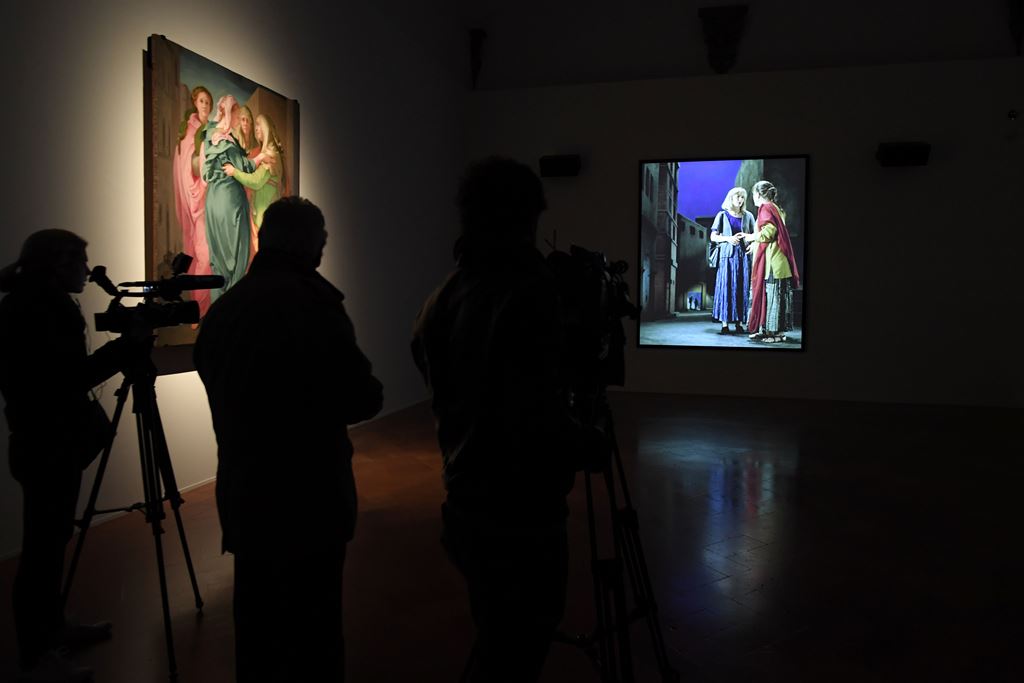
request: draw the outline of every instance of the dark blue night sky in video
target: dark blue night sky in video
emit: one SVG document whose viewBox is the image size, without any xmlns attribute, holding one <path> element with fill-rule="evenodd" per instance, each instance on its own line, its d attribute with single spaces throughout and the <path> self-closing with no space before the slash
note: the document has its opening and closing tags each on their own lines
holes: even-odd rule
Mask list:
<svg viewBox="0 0 1024 683">
<path fill-rule="evenodd" d="M 708 216 L 716 216 L 727 193 L 735 186 L 736 178 L 743 160 L 729 160 L 679 162 L 678 171 L 678 183 L 677 212 L 690 219 Z"/>
</svg>

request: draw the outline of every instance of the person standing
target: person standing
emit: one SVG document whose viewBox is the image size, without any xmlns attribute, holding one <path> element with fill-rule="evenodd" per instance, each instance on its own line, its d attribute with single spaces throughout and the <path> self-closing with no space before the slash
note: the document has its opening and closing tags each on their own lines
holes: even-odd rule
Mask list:
<svg viewBox="0 0 1024 683">
<path fill-rule="evenodd" d="M 416 323 L 412 347 L 414 358 L 431 392 L 447 494 L 442 513 L 444 549 L 465 580 L 477 636 L 462 680 L 489 683 L 534 681 L 538 679 L 565 606 L 568 559 L 566 498 L 589 448 L 599 448 L 599 437 L 572 420 L 569 408 L 562 315 L 555 277 L 535 245 L 538 219 L 546 204 L 541 183 L 531 169 L 510 159 L 491 158 L 469 167 L 458 193 L 462 232 L 455 245 L 456 269 L 426 301 Z"/>
<path fill-rule="evenodd" d="M 776 187 L 767 180 L 756 182 L 752 189 L 753 200 L 758 209 L 756 233 L 743 235 L 743 239 L 749 243 L 756 243 L 753 265 L 751 307 L 748 323 L 749 336 L 750 340 L 771 344 L 786 341 L 785 332 L 793 329 L 793 290 L 801 285 L 793 247 L 782 211 L 776 203 L 778 192 Z"/>
<path fill-rule="evenodd" d="M 200 163 L 199 154 L 205 135 L 205 130 L 212 107 L 212 96 L 207 88 L 201 85 L 194 88 L 191 93 L 192 104 L 180 125 L 178 142 L 175 148 L 173 160 L 173 174 L 176 216 L 182 229 L 183 251 L 194 258 L 187 274 L 194 275 L 212 275 L 206 233 L 205 210 L 206 183 L 200 176 Z M 210 305 L 210 291 L 204 289 L 191 292 L 193 300 L 198 302 L 201 316 L 205 315 Z"/>
<path fill-rule="evenodd" d="M 258 251 L 258 235 L 265 209 L 282 195 L 284 184 L 284 149 L 272 120 L 266 115 L 260 114 L 256 116 L 255 131 L 255 138 L 262 145 L 251 152 L 252 156 L 261 155 L 263 160 L 259 167 L 252 173 L 247 173 L 228 163 L 223 167 L 223 171 L 246 188 L 251 208 L 251 227 L 250 248 L 252 255 Z"/>
<path fill-rule="evenodd" d="M 22 549 L 13 588 L 13 611 L 22 674 L 18 681 L 89 681 L 91 669 L 73 666 L 59 648 L 75 648 L 110 638 L 111 624 L 72 624 L 64 616 L 61 592 L 65 547 L 72 535 L 82 473 L 112 436 L 106 416 L 89 397 L 90 390 L 116 373 L 130 353 L 131 345 L 123 339 L 112 340 L 90 356 L 86 348 L 85 322 L 76 302 L 69 295 L 83 292 L 88 270 L 85 240 L 66 230 L 44 230 L 31 234 L 23 244 L 19 260 L 0 271 L 0 291 L 8 292 L 0 303 L 0 388 L 6 404 L 5 414 L 10 431 L 9 450 L 10 470 L 23 492 Z"/>
<path fill-rule="evenodd" d="M 344 676 L 344 646 L 342 634 L 342 575 L 347 543 L 353 536 L 356 519 L 356 492 L 351 463 L 353 450 L 347 426 L 373 417 L 382 409 L 382 385 L 372 374 L 370 362 L 357 345 L 353 324 L 345 312 L 342 293 L 317 273 L 327 236 L 322 212 L 308 200 L 288 196 L 272 204 L 263 215 L 262 244 L 246 276 L 213 304 L 200 329 L 194 351 L 195 365 L 208 396 L 218 447 L 216 500 L 223 536 L 223 550 L 235 554 L 234 608 L 237 680 L 242 683 L 253 681 L 341 681 Z"/>
<path fill-rule="evenodd" d="M 212 273 L 225 277 L 225 286 L 220 289 L 210 290 L 211 301 L 215 301 L 242 278 L 249 266 L 250 248 L 250 229 L 249 204 L 244 187 L 224 172 L 226 164 L 249 173 L 254 171 L 263 160 L 260 156 L 250 160 L 232 131 L 239 128 L 240 108 L 233 96 L 225 95 L 218 101 L 215 120 L 208 125 L 203 149 L 202 178 L 207 185 L 205 204 L 205 227 Z"/>
<path fill-rule="evenodd" d="M 722 210 L 717 214 L 711 227 L 710 240 L 719 244 L 719 264 L 717 268 L 712 316 L 721 322 L 720 334 L 729 334 L 729 323 L 734 324 L 735 332 L 743 333 L 742 324 L 746 319 L 749 308 L 750 276 L 750 259 L 742 243 L 744 234 L 753 234 L 755 225 L 753 214 L 745 210 L 747 191 L 741 187 L 733 187 L 722 202 Z"/>
</svg>

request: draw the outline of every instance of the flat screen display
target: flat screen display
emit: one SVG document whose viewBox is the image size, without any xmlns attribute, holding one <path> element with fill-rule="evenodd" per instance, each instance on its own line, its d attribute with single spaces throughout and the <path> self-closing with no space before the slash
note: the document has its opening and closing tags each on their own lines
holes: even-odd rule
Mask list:
<svg viewBox="0 0 1024 683">
<path fill-rule="evenodd" d="M 804 303 L 806 292 L 805 247 L 807 236 L 807 157 L 796 155 L 726 159 L 641 161 L 639 185 L 639 228 L 640 238 L 638 298 L 642 309 L 638 340 L 640 347 L 695 347 L 767 350 L 802 350 L 804 343 Z"/>
</svg>

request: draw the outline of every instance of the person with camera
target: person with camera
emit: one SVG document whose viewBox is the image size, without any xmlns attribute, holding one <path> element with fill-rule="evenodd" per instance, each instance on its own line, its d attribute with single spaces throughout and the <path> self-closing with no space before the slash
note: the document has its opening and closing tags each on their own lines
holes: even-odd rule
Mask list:
<svg viewBox="0 0 1024 683">
<path fill-rule="evenodd" d="M 213 304 L 201 327 L 194 351 L 195 364 L 208 395 L 218 447 L 216 495 L 225 551 L 235 554 L 234 610 L 237 681 L 341 681 L 345 675 L 342 629 L 342 573 L 347 543 L 353 536 L 356 517 L 356 493 L 351 463 L 353 449 L 346 426 L 375 416 L 382 407 L 382 387 L 371 371 L 371 364 L 356 344 L 355 330 L 343 306 L 344 295 L 317 272 L 327 237 L 322 211 L 306 199 L 286 197 L 271 204 L 263 215 L 259 249 L 247 274 Z"/>
<path fill-rule="evenodd" d="M 65 619 L 61 594 L 65 547 L 71 538 L 83 471 L 112 437 L 110 424 L 98 403 L 89 396 L 90 390 L 112 376 L 133 354 L 136 345 L 125 339 L 111 341 L 90 355 L 87 349 L 84 318 L 71 294 L 82 293 L 88 273 L 86 241 L 72 232 L 54 229 L 36 232 L 25 240 L 18 260 L 0 271 L 0 290 L 7 293 L 0 303 L 0 389 L 6 402 L 5 413 L 10 432 L 9 449 L 10 470 L 23 491 L 23 525 L 22 550 L 13 589 L 13 607 L 22 681 L 89 681 L 92 670 L 72 665 L 66 658 L 66 651 L 110 638 L 111 624 L 77 624 Z"/>
<path fill-rule="evenodd" d="M 546 207 L 541 181 L 527 166 L 509 159 L 491 158 L 469 167 L 458 192 L 461 233 L 455 245 L 456 269 L 426 301 L 414 328 L 413 356 L 431 392 L 447 494 L 442 510 L 443 545 L 466 583 L 477 637 L 462 679 L 475 682 L 532 681 L 538 679 L 565 606 L 568 560 L 566 497 L 574 485 L 575 472 L 588 460 L 610 452 L 599 433 L 576 422 L 570 414 L 562 316 L 555 276 L 535 245 L 539 215 Z"/>
</svg>

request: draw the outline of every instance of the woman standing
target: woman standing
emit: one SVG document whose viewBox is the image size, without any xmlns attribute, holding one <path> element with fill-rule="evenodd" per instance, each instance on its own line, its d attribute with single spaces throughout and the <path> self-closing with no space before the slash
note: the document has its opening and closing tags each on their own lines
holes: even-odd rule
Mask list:
<svg viewBox="0 0 1024 683">
<path fill-rule="evenodd" d="M 712 316 L 721 322 L 720 334 L 729 334 L 729 323 L 734 323 L 736 333 L 743 332 L 742 323 L 746 318 L 750 303 L 750 258 L 741 244 L 744 234 L 753 234 L 755 226 L 753 214 L 745 210 L 747 191 L 741 187 L 733 187 L 722 202 L 722 210 L 716 215 L 711 229 L 710 240 L 719 244 L 719 264 L 716 277 Z"/>
<path fill-rule="evenodd" d="M 195 275 L 211 275 L 209 252 L 205 231 L 205 205 L 206 185 L 199 173 L 199 152 L 204 138 L 205 130 L 212 107 L 212 94 L 203 86 L 196 86 L 191 93 L 192 107 L 187 111 L 180 126 L 178 143 L 173 157 L 173 174 L 176 214 L 182 229 L 183 251 L 194 258 L 187 273 Z M 204 316 L 210 305 L 210 290 L 194 290 L 191 296 L 199 303 L 201 316 Z"/>
<path fill-rule="evenodd" d="M 251 215 L 251 250 L 254 254 L 258 247 L 258 232 L 263 220 L 263 215 L 266 208 L 283 194 L 284 180 L 284 151 L 273 122 L 268 116 L 261 114 L 256 116 L 255 129 L 255 138 L 262 145 L 259 149 L 262 162 L 256 172 L 250 173 L 237 169 L 229 163 L 223 167 L 224 173 L 233 178 L 250 191 Z"/>
<path fill-rule="evenodd" d="M 249 160 L 231 131 L 238 127 L 239 107 L 233 95 L 225 95 L 217 103 L 217 117 L 213 125 L 208 125 L 203 155 L 202 178 L 207 184 L 205 208 L 206 232 L 212 270 L 216 274 L 225 277 L 224 289 L 211 290 L 211 302 L 215 300 L 245 275 L 249 257 L 250 231 L 249 205 L 244 187 L 224 172 L 224 166 L 229 165 L 247 172 L 253 172 L 262 159 Z"/>
<path fill-rule="evenodd" d="M 82 293 L 88 273 L 86 241 L 66 230 L 42 230 L 27 237 L 18 260 L 0 271 L 0 291 L 9 292 L 0 302 L 0 385 L 9 432 L 9 469 L 22 488 L 22 550 L 13 586 L 13 614 L 23 680 L 91 680 L 91 670 L 68 663 L 61 648 L 72 648 L 110 638 L 111 624 L 77 625 L 65 620 L 61 590 L 66 545 L 72 535 L 82 472 L 112 436 L 109 423 L 89 397 L 89 389 L 111 377 L 131 356 L 131 348 L 123 337 L 108 343 L 91 355 L 87 354 L 84 318 L 71 294 Z"/>
<path fill-rule="evenodd" d="M 752 191 L 753 200 L 758 209 L 756 233 L 742 236 L 745 241 L 757 243 L 753 264 L 751 308 L 748 324 L 751 340 L 767 343 L 777 343 L 786 340 L 784 332 L 793 329 L 792 289 L 800 286 L 799 274 L 793 248 L 781 209 L 775 204 L 778 192 L 773 184 L 763 179 L 754 185 Z"/>
</svg>

